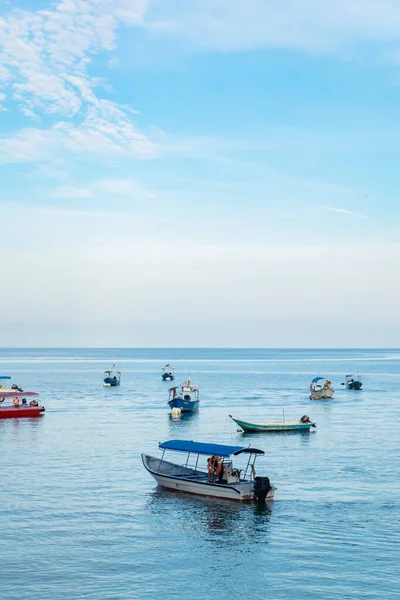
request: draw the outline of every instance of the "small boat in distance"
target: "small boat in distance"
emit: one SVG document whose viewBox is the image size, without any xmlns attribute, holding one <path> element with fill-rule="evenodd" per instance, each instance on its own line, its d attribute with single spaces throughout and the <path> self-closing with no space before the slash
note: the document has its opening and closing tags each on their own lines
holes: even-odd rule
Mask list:
<svg viewBox="0 0 400 600">
<path fill-rule="evenodd" d="M 243 501 L 257 500 L 262 501 L 273 499 L 276 487 L 272 486 L 268 477 L 255 477 L 255 461 L 258 456 L 264 455 L 264 451 L 249 447 L 204 443 L 185 440 L 171 440 L 159 444 L 159 448 L 163 451 L 161 458 L 153 457 L 142 453 L 143 465 L 160 486 L 173 490 L 204 496 Z M 187 453 L 186 462 L 177 464 L 164 460 L 165 450 Z M 248 457 L 247 465 L 244 470 L 234 469 L 230 455 L 238 456 L 243 454 Z M 209 457 L 204 462 L 204 469 L 198 467 L 199 458 L 205 456 Z M 188 464 L 191 458 L 193 465 Z"/>
<path fill-rule="evenodd" d="M 30 418 L 40 416 L 45 411 L 44 407 L 40 405 L 36 399 L 31 400 L 28 405 L 26 398 L 30 397 L 35 398 L 39 396 L 39 394 L 35 392 L 27 392 L 5 391 L 1 388 L 0 393 L 0 419 L 29 417 Z M 12 399 L 12 404 L 4 406 L 3 403 L 6 398 Z"/>
<path fill-rule="evenodd" d="M 307 415 L 302 416 L 299 421 L 285 421 L 284 416 L 282 421 L 270 422 L 261 422 L 245 421 L 235 418 L 231 415 L 228 416 L 245 432 L 278 432 L 301 431 L 309 431 L 311 427 L 316 427 L 315 423 L 311 422 Z"/>
<path fill-rule="evenodd" d="M 323 377 L 319 376 L 313 379 L 310 385 L 310 399 L 315 400 L 327 398 L 332 398 L 334 393 L 334 389 L 331 382 Z"/>
<path fill-rule="evenodd" d="M 19 392 L 23 392 L 23 389 L 18 386 L 17 384 L 13 384 L 9 387 L 4 387 L 2 383 L 0 383 L 0 393 L 3 392 L 12 392 L 14 391 Z M 0 381 L 7 380 L 11 380 L 11 376 L 0 376 Z"/>
<path fill-rule="evenodd" d="M 196 384 L 191 382 L 190 377 L 180 386 L 174 386 L 169 389 L 169 399 L 168 404 L 171 409 L 179 409 L 183 412 L 191 412 L 197 410 L 199 407 L 199 389 Z M 182 389 L 178 392 L 179 387 Z"/>
<path fill-rule="evenodd" d="M 163 370 L 162 376 L 162 380 L 165 381 L 173 381 L 175 376 L 175 369 L 170 367 L 170 364 L 168 363 L 163 367 L 162 372 Z"/>
<path fill-rule="evenodd" d="M 348 389 L 360 390 L 362 386 L 362 382 L 361 377 L 358 373 L 356 377 L 354 374 L 349 374 L 345 375 L 345 382 L 340 385 L 343 385 Z"/>
<path fill-rule="evenodd" d="M 121 373 L 120 371 L 115 371 L 116 367 L 114 363 L 111 370 L 105 371 L 106 376 L 104 379 L 103 386 L 106 387 L 113 387 L 118 386 L 120 385 Z"/>
</svg>

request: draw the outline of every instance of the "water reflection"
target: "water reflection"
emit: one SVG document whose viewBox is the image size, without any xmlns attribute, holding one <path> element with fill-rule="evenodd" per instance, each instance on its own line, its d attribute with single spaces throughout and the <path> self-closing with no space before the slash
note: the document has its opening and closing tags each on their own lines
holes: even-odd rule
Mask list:
<svg viewBox="0 0 400 600">
<path fill-rule="evenodd" d="M 189 428 L 190 425 L 198 420 L 199 412 L 195 411 L 196 412 L 187 412 L 181 413 L 180 417 L 172 417 L 171 413 L 169 413 L 168 418 L 168 429 L 171 435 L 175 436 L 178 431 L 184 431 Z"/>
<path fill-rule="evenodd" d="M 147 505 L 152 513 L 162 519 L 164 525 L 167 518 L 179 523 L 179 526 L 194 536 L 203 535 L 210 541 L 224 541 L 224 543 L 235 544 L 240 540 L 243 545 L 246 541 L 252 543 L 268 543 L 270 532 L 270 519 L 273 508 L 273 502 L 257 503 L 244 503 L 214 498 L 198 497 L 157 487 L 150 495 Z"/>
<path fill-rule="evenodd" d="M 20 418 L 0 419 L 0 430 L 5 434 L 9 432 L 13 434 L 19 435 L 19 433 L 23 431 L 25 432 L 28 427 L 32 431 L 38 430 L 42 426 L 43 422 L 43 416 L 38 417 L 28 417 Z"/>
<path fill-rule="evenodd" d="M 252 440 L 257 440 L 257 442 L 263 440 L 270 438 L 291 437 L 298 437 L 304 439 L 309 439 L 310 435 L 315 431 L 315 429 L 311 431 L 306 430 L 290 431 L 271 431 L 266 434 L 262 434 L 246 432 L 242 432 L 241 439 L 246 439 L 246 443 Z"/>
</svg>

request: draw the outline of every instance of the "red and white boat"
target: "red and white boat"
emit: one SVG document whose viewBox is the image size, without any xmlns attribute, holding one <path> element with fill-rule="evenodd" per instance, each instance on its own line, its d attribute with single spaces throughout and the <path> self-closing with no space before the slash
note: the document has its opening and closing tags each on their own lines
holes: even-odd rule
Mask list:
<svg viewBox="0 0 400 600">
<path fill-rule="evenodd" d="M 34 399 L 27 403 L 26 398 L 35 398 L 39 396 L 39 394 L 35 392 L 26 392 L 6 391 L 0 389 L 0 419 L 13 418 L 19 418 L 26 417 L 31 418 L 40 416 L 45 411 L 44 407 L 40 405 L 36 399 Z M 3 405 L 4 399 L 12 399 L 12 405 Z"/>
</svg>

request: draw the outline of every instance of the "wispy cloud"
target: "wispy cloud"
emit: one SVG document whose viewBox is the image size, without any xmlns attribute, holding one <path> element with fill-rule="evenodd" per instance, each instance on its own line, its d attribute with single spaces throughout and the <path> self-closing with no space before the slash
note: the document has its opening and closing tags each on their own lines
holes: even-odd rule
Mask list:
<svg viewBox="0 0 400 600">
<path fill-rule="evenodd" d="M 351 216 L 365 219 L 369 219 L 372 218 L 366 215 L 355 212 L 342 208 L 333 207 L 329 206 L 322 206 L 322 208 L 330 211 L 340 213 Z"/>
<path fill-rule="evenodd" d="M 102 117 L 89 109 L 84 119 L 78 123 L 61 121 L 49 129 L 26 128 L 12 135 L 0 139 L 0 163 L 34 162 L 50 160 L 62 153 L 71 153 L 88 158 L 94 157 L 103 157 L 109 161 L 111 157 L 120 156 L 130 156 L 134 158 L 150 158 L 158 156 L 159 150 L 157 145 L 145 135 L 137 130 L 128 118 L 115 119 Z"/>
<path fill-rule="evenodd" d="M 68 187 L 61 187 L 55 190 L 54 190 L 48 194 L 49 197 L 58 198 L 79 198 L 83 199 L 87 198 L 91 198 L 93 195 L 91 190 L 86 188 Z"/>
<path fill-rule="evenodd" d="M 95 218 L 95 217 L 102 218 L 109 217 L 113 214 L 107 211 L 91 210 L 62 209 L 43 208 L 39 208 L 34 211 L 40 214 L 51 216 L 60 217 L 72 217 Z"/>
<path fill-rule="evenodd" d="M 326 210 L 342 214 L 353 217 L 361 218 L 370 220 L 371 217 L 360 213 L 349 210 L 345 208 L 337 207 L 326 205 L 322 205 L 317 203 L 304 200 L 297 198 L 291 200 L 293 202 L 306 205 L 311 206 L 318 209 Z"/>
<path fill-rule="evenodd" d="M 59 187 L 47 192 L 47 196 L 53 198 L 63 198 L 88 199 L 101 197 L 105 195 L 109 195 L 135 199 L 147 200 L 155 198 L 155 193 L 146 189 L 135 180 L 127 178 L 116 178 L 112 179 L 102 179 L 93 181 L 83 186 L 78 187 L 64 186 Z"/>
<path fill-rule="evenodd" d="M 154 31 L 185 38 L 201 49 L 233 50 L 272 46 L 322 52 L 342 51 L 343 47 L 360 43 L 385 41 L 391 44 L 395 40 L 400 41 L 400 4 L 395 0 L 382 0 L 378 3 L 374 0 L 335 0 L 287 0 L 283 3 L 276 0 L 229 0 L 187 0 L 183 3 L 179 0 L 154 0 L 144 22 L 145 26 Z"/>
<path fill-rule="evenodd" d="M 136 156 L 149 156 L 155 154 L 155 146 L 144 133 L 139 132 L 131 119 L 131 111 L 118 103 L 101 98 L 96 91 L 104 83 L 90 76 L 87 70 L 93 55 L 113 49 L 116 29 L 122 25 L 139 25 L 146 10 L 147 0 L 61 0 L 54 9 L 34 12 L 13 10 L 0 19 L 0 82 L 4 90 L 27 117 L 34 117 L 43 113 L 59 119 L 57 123 L 48 129 L 28 128 L 12 136 L 0 139 L 0 157 L 3 162 L 31 161 L 49 156 L 59 147 L 78 153 L 126 153 Z"/>
</svg>

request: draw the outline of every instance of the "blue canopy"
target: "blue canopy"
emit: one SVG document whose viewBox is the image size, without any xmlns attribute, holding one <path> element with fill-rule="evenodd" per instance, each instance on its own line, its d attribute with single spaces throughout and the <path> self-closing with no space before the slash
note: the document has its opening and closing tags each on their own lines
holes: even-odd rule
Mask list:
<svg viewBox="0 0 400 600">
<path fill-rule="evenodd" d="M 8 379 L 12 379 L 11 378 L 10 376 L 0 376 L 0 380 Z"/>
<path fill-rule="evenodd" d="M 313 379 L 312 382 L 316 382 L 321 380 L 325 380 L 325 378 L 323 377 L 317 377 Z"/>
<path fill-rule="evenodd" d="M 171 450 L 185 452 L 191 452 L 197 454 L 210 455 L 208 456 L 216 455 L 224 457 L 227 457 L 235 453 L 244 449 L 242 446 L 230 446 L 218 444 L 206 443 L 202 443 L 186 440 L 171 440 L 159 444 L 159 448 L 163 450 Z"/>
</svg>

